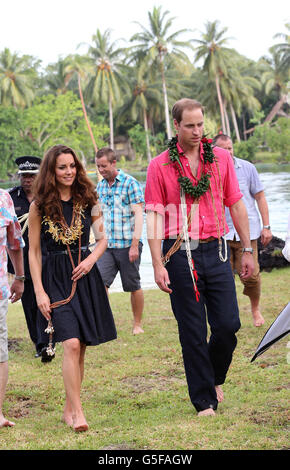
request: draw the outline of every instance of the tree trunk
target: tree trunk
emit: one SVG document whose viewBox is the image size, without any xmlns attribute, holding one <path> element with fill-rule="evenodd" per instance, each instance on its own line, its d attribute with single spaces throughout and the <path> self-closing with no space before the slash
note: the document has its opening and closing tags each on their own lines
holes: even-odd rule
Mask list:
<svg viewBox="0 0 290 470">
<path fill-rule="evenodd" d="M 166 82 L 165 78 L 163 62 L 163 58 L 161 54 L 159 54 L 160 63 L 162 80 L 163 95 L 164 99 L 165 117 L 166 124 L 167 134 L 168 139 L 171 139 L 172 135 L 170 121 L 169 110 L 167 93 Z"/>
<path fill-rule="evenodd" d="M 110 147 L 113 151 L 114 149 L 114 136 L 113 121 L 113 117 L 112 100 L 111 95 L 109 95 L 109 116 L 110 134 Z"/>
<path fill-rule="evenodd" d="M 236 135 L 237 141 L 239 142 L 241 141 L 240 137 L 239 130 L 237 122 L 235 110 L 234 109 L 232 103 L 230 103 L 230 107 L 233 123 Z"/>
<path fill-rule="evenodd" d="M 143 112 L 144 120 L 144 126 L 146 138 L 147 156 L 148 162 L 150 162 L 152 158 L 151 156 L 150 145 L 149 138 L 148 125 L 146 109 L 144 108 Z"/>
<path fill-rule="evenodd" d="M 226 132 L 226 129 L 224 116 L 224 112 L 222 99 L 221 92 L 220 88 L 218 75 L 216 75 L 215 80 L 218 99 L 220 110 L 221 119 L 222 123 L 222 131 L 225 135 Z"/>
<path fill-rule="evenodd" d="M 94 146 L 95 152 L 99 151 L 98 150 L 93 134 L 91 128 L 88 118 L 86 110 L 82 92 L 81 85 L 80 74 L 78 74 L 78 85 L 79 93 L 82 105 L 83 112 L 86 123 Z"/>
<path fill-rule="evenodd" d="M 243 122 L 243 131 L 244 139 L 246 142 L 247 138 L 246 124 L 245 120 L 245 116 L 244 112 L 242 116 Z"/>
<path fill-rule="evenodd" d="M 78 74 L 78 83 L 79 93 L 82 105 L 84 116 L 89 132 L 94 148 L 96 154 L 98 150 L 93 134 L 88 118 L 86 110 L 81 87 L 81 80 L 79 72 Z M 100 174 L 98 170 L 98 168 L 96 165 L 96 170 L 97 180 L 100 181 L 102 180 L 102 176 Z"/>
<path fill-rule="evenodd" d="M 273 107 L 267 117 L 266 117 L 264 122 L 271 122 L 276 115 L 279 111 L 283 104 L 287 102 L 287 95 L 285 94 L 286 95 L 282 95 L 280 99 Z"/>
<path fill-rule="evenodd" d="M 224 107 L 225 119 L 226 129 L 226 133 L 230 138 L 231 136 L 231 135 L 229 119 L 227 111 L 227 102 L 225 101 L 223 107 Z"/>
</svg>

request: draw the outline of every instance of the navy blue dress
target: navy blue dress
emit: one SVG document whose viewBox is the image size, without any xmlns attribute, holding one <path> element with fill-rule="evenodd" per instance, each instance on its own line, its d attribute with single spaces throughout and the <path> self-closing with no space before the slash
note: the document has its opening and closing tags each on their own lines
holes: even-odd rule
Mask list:
<svg viewBox="0 0 290 470">
<path fill-rule="evenodd" d="M 86 345 L 96 345 L 116 339 L 117 335 L 114 321 L 108 298 L 99 270 L 95 264 L 89 273 L 78 280 L 75 294 L 69 303 L 53 309 L 51 317 L 54 329 L 53 342 L 61 342 L 71 338 L 77 338 Z M 51 303 L 65 299 L 70 296 L 72 285 L 71 275 L 73 270 L 69 256 L 66 252 L 66 246 L 53 240 L 51 234 L 47 231 L 48 227 L 47 223 L 42 223 L 42 243 L 44 243 L 47 254 L 42 270 L 42 280 L 45 291 L 48 295 Z M 81 247 L 89 246 L 89 240 L 91 221 L 91 209 L 86 209 L 82 218 L 83 232 L 81 239 Z M 39 310 L 38 319 L 38 328 L 39 342 L 47 344 L 49 335 L 44 331 L 47 327 L 47 321 Z M 73 209 L 73 201 L 62 201 L 64 217 L 69 227 L 71 222 Z M 75 265 L 76 267 L 78 263 L 78 240 L 70 246 Z M 81 250 L 81 260 L 85 259 L 90 253 L 89 249 Z"/>
</svg>

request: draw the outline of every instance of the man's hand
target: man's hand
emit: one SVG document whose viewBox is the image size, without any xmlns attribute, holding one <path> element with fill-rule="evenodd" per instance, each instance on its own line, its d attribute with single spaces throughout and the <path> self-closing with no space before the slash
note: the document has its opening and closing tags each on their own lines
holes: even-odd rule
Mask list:
<svg viewBox="0 0 290 470">
<path fill-rule="evenodd" d="M 272 238 L 272 234 L 271 230 L 263 228 L 261 232 L 261 242 L 263 246 L 267 246 L 271 240 Z"/>
<path fill-rule="evenodd" d="M 168 287 L 170 284 L 170 282 L 167 270 L 166 269 L 163 265 L 159 265 L 155 267 L 154 266 L 155 281 L 159 288 L 163 291 L 170 294 L 173 291 Z"/>
<path fill-rule="evenodd" d="M 11 299 L 11 303 L 13 303 L 19 300 L 21 297 L 23 293 L 24 289 L 24 282 L 19 280 L 17 280 L 15 279 L 10 289 L 11 293 L 9 299 Z"/>
<path fill-rule="evenodd" d="M 137 260 L 139 256 L 139 246 L 137 245 L 131 245 L 130 249 L 129 250 L 129 260 L 132 264 L 135 260 Z"/>
<path fill-rule="evenodd" d="M 246 252 L 244 254 L 243 252 L 241 263 L 242 268 L 241 270 L 240 277 L 245 280 L 251 277 L 254 271 L 254 261 L 252 253 Z"/>
</svg>

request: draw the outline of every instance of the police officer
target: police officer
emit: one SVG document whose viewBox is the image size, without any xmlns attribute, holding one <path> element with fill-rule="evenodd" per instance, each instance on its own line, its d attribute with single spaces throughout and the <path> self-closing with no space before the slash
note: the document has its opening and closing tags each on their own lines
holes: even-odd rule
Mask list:
<svg viewBox="0 0 290 470">
<path fill-rule="evenodd" d="M 13 187 L 9 192 L 14 204 L 15 211 L 22 228 L 22 235 L 25 242 L 25 246 L 23 250 L 24 260 L 24 266 L 25 276 L 23 277 L 24 287 L 24 291 L 21 300 L 31 340 L 35 344 L 36 352 L 35 357 L 40 357 L 45 345 L 41 344 L 37 344 L 37 310 L 38 310 L 29 268 L 28 253 L 29 246 L 28 241 L 28 218 L 29 208 L 33 198 L 32 188 L 34 180 L 39 170 L 41 159 L 35 156 L 21 156 L 14 161 L 19 166 L 18 174 L 20 178 L 20 186 Z M 12 274 L 14 273 L 12 265 L 9 259 L 8 266 L 8 271 Z M 42 358 L 43 362 L 48 362 L 43 358 Z"/>
</svg>

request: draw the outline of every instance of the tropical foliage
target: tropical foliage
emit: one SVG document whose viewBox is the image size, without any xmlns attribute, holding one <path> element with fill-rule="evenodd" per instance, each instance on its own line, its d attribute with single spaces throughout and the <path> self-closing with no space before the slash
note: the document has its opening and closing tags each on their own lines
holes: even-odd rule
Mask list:
<svg viewBox="0 0 290 470">
<path fill-rule="evenodd" d="M 170 110 L 175 101 L 183 97 L 191 97 L 200 101 L 206 108 L 206 131 L 209 136 L 221 131 L 231 136 L 242 156 L 254 160 L 256 148 L 261 147 L 279 152 L 281 161 L 289 159 L 289 152 L 285 143 L 289 137 L 289 113 L 290 53 L 289 24 L 285 24 L 286 32 L 277 33 L 273 39 L 273 46 L 256 62 L 240 54 L 231 47 L 231 39 L 227 34 L 227 27 L 216 21 L 207 21 L 201 31 L 175 28 L 176 23 L 168 11 L 159 6 L 149 11 L 147 24 L 136 23 L 136 32 L 128 43 L 114 38 L 111 29 L 101 30 L 97 28 L 85 54 L 72 53 L 41 70 L 41 60 L 28 55 L 20 55 L 6 48 L 0 52 L 0 177 L 4 178 L 15 171 L 14 159 L 24 153 L 42 154 L 51 145 L 58 141 L 70 143 L 85 160 L 93 162 L 95 152 L 100 146 L 109 145 L 114 148 L 115 137 L 122 135 L 129 139 L 137 157 L 147 162 L 163 148 L 172 134 Z"/>
</svg>

